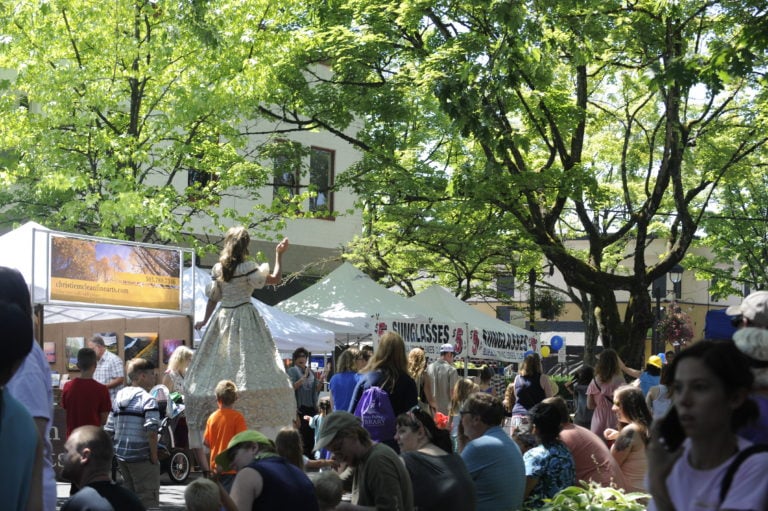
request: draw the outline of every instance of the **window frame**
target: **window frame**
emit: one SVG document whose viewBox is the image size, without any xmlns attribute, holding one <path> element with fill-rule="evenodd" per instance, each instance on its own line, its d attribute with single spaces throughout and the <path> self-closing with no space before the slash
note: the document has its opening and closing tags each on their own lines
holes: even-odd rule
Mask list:
<svg viewBox="0 0 768 511">
<path fill-rule="evenodd" d="M 332 149 L 318 146 L 310 146 L 308 177 L 308 189 L 312 191 L 313 187 L 317 193 L 317 197 L 311 197 L 307 208 L 309 213 L 319 213 L 326 212 L 325 218 L 333 219 L 332 213 L 334 210 L 334 193 L 333 189 L 335 177 L 335 161 L 336 151 Z M 326 188 L 317 187 L 316 173 L 313 164 L 315 160 L 315 155 L 320 153 L 325 153 L 328 165 L 327 169 Z M 326 198 L 326 202 L 318 206 L 317 201 L 321 196 L 321 192 L 325 192 Z"/>
</svg>

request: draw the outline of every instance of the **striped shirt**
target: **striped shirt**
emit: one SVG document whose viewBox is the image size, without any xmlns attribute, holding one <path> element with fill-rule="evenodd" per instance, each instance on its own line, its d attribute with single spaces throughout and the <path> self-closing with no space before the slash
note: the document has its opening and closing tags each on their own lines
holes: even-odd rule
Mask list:
<svg viewBox="0 0 768 511">
<path fill-rule="evenodd" d="M 157 432 L 160 424 L 160 415 L 156 400 L 142 388 L 135 386 L 127 386 L 118 392 L 113 404 L 107 423 L 104 427 L 105 431 L 113 435 L 116 456 L 120 460 L 128 462 L 147 461 L 151 458 L 147 432 Z"/>
</svg>

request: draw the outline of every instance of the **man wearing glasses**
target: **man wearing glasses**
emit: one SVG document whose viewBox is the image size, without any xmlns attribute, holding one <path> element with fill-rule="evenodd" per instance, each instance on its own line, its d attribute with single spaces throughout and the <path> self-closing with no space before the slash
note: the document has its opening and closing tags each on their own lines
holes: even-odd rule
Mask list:
<svg viewBox="0 0 768 511">
<path fill-rule="evenodd" d="M 351 485 L 352 497 L 350 503 L 342 502 L 334 509 L 338 511 L 361 510 L 367 509 L 379 511 L 413 511 L 413 491 L 410 478 L 403 463 L 393 449 L 381 443 L 373 444 L 367 431 L 362 426 L 358 418 L 347 412 L 333 412 L 326 417 L 322 424 L 319 438 L 314 447 L 319 450 L 324 448 L 332 452 L 338 462 L 352 468 Z M 348 479 L 344 481 L 346 489 L 350 487 Z"/>
<path fill-rule="evenodd" d="M 519 447 L 500 427 L 504 416 L 504 410 L 500 400 L 488 393 L 477 392 L 470 395 L 459 412 L 464 433 L 470 440 L 460 454 L 476 486 L 477 504 L 477 511 L 504 511 L 520 509 L 523 501 L 525 477 L 525 467 Z"/>
</svg>

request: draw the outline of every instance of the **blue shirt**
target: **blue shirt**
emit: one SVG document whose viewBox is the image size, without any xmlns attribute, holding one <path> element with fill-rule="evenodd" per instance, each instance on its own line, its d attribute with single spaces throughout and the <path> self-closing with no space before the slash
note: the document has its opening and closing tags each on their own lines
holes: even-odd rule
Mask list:
<svg viewBox="0 0 768 511">
<path fill-rule="evenodd" d="M 660 381 L 660 375 L 653 376 L 644 371 L 640 374 L 639 381 L 639 386 L 642 391 L 644 396 L 647 396 L 649 389 L 654 386 L 659 385 Z"/>
<path fill-rule="evenodd" d="M 349 407 L 352 398 L 353 392 L 358 382 L 360 377 L 358 373 L 351 371 L 345 371 L 347 372 L 337 373 L 332 376 L 329 383 L 332 401 L 333 410 L 343 411 L 347 411 Z"/>
<path fill-rule="evenodd" d="M 575 464 L 569 449 L 559 440 L 546 446 L 539 445 L 527 451 L 523 456 L 526 476 L 537 477 L 538 481 L 528 498 L 527 503 L 529 507 L 540 507 L 543 498 L 551 498 L 559 491 L 575 483 Z"/>
<path fill-rule="evenodd" d="M 517 445 L 498 425 L 488 429 L 482 436 L 471 441 L 467 444 L 461 455 L 475 484 L 477 499 L 477 511 L 507 511 L 521 508 L 524 493 L 525 477 L 525 467 L 520 449 Z"/>
<path fill-rule="evenodd" d="M 3 504 L 3 509 L 25 509 L 29 495 L 36 454 L 38 435 L 35 424 L 31 416 L 24 406 L 12 396 L 7 389 L 0 388 L 0 402 L 2 406 L 0 410 L 0 448 L 6 460 L 0 466 L 0 500 Z"/>
</svg>

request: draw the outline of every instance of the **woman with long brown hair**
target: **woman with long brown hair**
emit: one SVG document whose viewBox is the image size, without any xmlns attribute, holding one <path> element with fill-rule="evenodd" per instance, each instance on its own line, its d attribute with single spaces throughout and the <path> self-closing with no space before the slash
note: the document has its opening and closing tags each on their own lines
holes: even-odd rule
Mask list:
<svg viewBox="0 0 768 511">
<path fill-rule="evenodd" d="M 755 379 L 750 367 L 759 360 L 747 358 L 731 341 L 714 341 L 702 340 L 694 343 L 677 355 L 670 369 L 673 406 L 665 417 L 653 423 L 648 451 L 649 467 L 648 473 L 649 489 L 654 499 L 648 507 L 649 511 L 740 510 L 768 510 L 768 487 L 764 478 L 768 470 L 768 453 L 737 434 L 742 427 L 755 421 L 759 416 L 759 408 L 748 396 Z"/>
<path fill-rule="evenodd" d="M 418 401 L 416 384 L 408 373 L 407 361 L 404 342 L 401 336 L 393 332 L 387 332 L 381 337 L 373 355 L 366 366 L 362 371 L 361 378 L 355 389 L 349 409 L 349 413 L 354 413 L 364 391 L 372 387 L 378 387 L 387 392 L 395 416 L 406 412 L 416 405 Z M 393 432 L 392 438 L 378 439 L 398 451 Z"/>
<path fill-rule="evenodd" d="M 208 301 L 204 319 L 194 325 L 198 330 L 206 325 L 219 304 L 218 311 L 206 330 L 199 348 L 187 372 L 185 412 L 188 420 L 190 448 L 202 450 L 202 435 L 207 416 L 217 408 L 215 389 L 218 382 L 225 379 L 234 381 L 238 389 L 237 409 L 242 412 L 249 427 L 255 428 L 273 438 L 281 427 L 292 423 L 295 413 L 295 397 L 272 337 L 261 316 L 251 302 L 251 294 L 255 289 L 281 282 L 281 259 L 289 244 L 286 238 L 276 246 L 275 264 L 271 274 L 267 263 L 261 265 L 248 258 L 250 237 L 245 227 L 233 227 L 227 232 L 219 261 L 211 270 L 212 282 L 205 288 Z M 198 460 L 205 460 L 198 450 Z"/>
<path fill-rule="evenodd" d="M 626 383 L 623 379 L 620 360 L 615 350 L 605 349 L 599 354 L 595 369 L 595 375 L 587 389 L 587 408 L 594 410 L 590 430 L 601 438 L 607 428 L 617 429 L 618 425 L 617 417 L 612 410 L 614 400 L 612 395 L 616 389 Z"/>
<path fill-rule="evenodd" d="M 552 388 L 549 378 L 544 374 L 541 360 L 538 354 L 533 353 L 526 356 L 523 362 L 519 373 L 514 380 L 514 388 L 515 402 L 512 408 L 512 422 L 513 428 L 527 420 L 528 411 L 544 399 L 553 395 Z"/>
<path fill-rule="evenodd" d="M 611 453 L 619 465 L 626 481 L 628 491 L 645 491 L 645 475 L 647 467 L 646 447 L 650 437 L 650 427 L 652 418 L 641 389 L 630 385 L 626 385 L 617 389 L 614 395 L 614 404 L 612 408 L 617 418 L 619 426 L 618 430 L 609 428 L 604 433 L 605 439 L 612 442 Z"/>
</svg>

